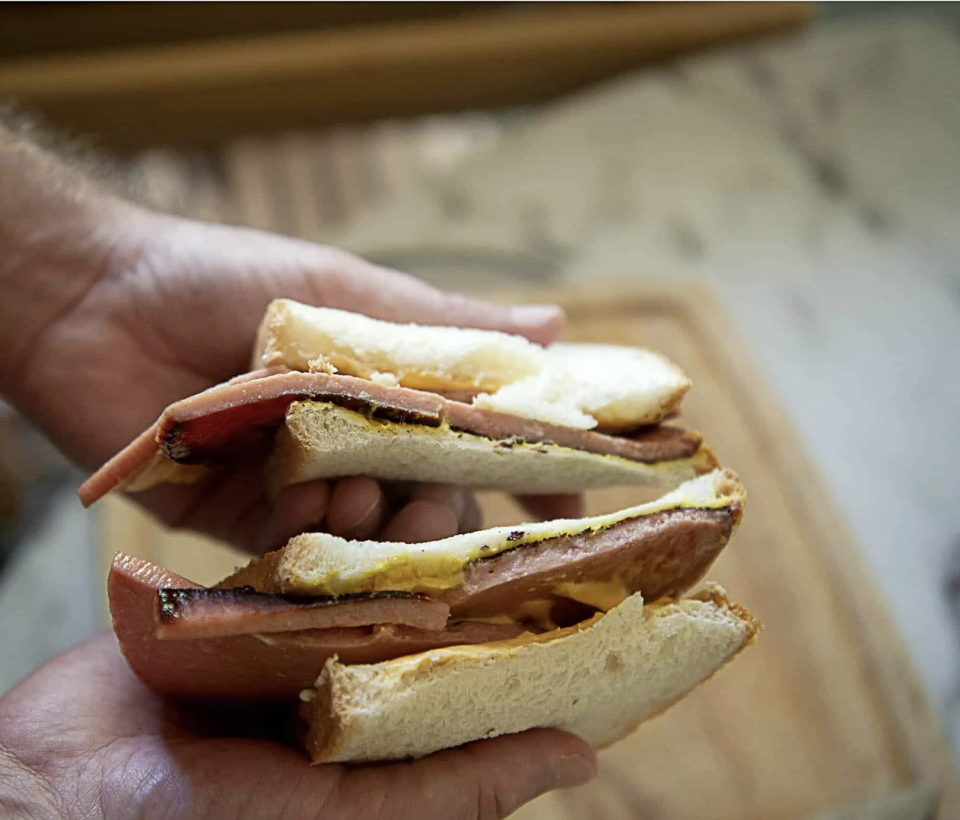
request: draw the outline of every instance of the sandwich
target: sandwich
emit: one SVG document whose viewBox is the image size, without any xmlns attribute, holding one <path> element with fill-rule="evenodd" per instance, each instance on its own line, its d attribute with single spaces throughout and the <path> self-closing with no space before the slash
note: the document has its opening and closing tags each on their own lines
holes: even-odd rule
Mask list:
<svg viewBox="0 0 960 820">
<path fill-rule="evenodd" d="M 133 491 L 164 481 L 189 481 L 257 459 L 271 488 L 316 478 L 361 474 L 388 480 L 442 481 L 528 493 L 570 492 L 622 483 L 672 488 L 658 499 L 600 516 L 499 527 L 418 544 L 349 541 L 321 532 L 304 533 L 207 589 L 139 557 L 116 555 L 108 579 L 110 609 L 120 648 L 134 673 L 151 688 L 174 699 L 287 703 L 301 715 L 304 746 L 313 763 L 409 759 L 478 739 L 543 726 L 568 729 L 600 747 L 611 744 L 691 691 L 753 642 L 761 624 L 715 585 L 697 588 L 742 521 L 746 493 L 735 472 L 722 468 L 698 435 L 670 424 L 690 383 L 672 363 L 648 351 L 588 345 L 541 347 L 507 334 L 394 324 L 278 300 L 270 306 L 258 334 L 252 373 L 168 407 L 155 425 L 80 488 L 86 504 L 115 489 Z"/>
</svg>

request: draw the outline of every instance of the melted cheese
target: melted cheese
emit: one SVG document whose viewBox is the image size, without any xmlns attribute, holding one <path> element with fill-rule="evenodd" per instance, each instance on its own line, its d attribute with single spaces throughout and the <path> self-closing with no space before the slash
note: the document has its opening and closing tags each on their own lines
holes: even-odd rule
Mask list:
<svg viewBox="0 0 960 820">
<path fill-rule="evenodd" d="M 554 585 L 553 589 L 555 596 L 568 598 L 593 607 L 602 612 L 606 612 L 620 605 L 631 593 L 622 580 L 615 579 L 604 581 L 566 582 Z"/>
<path fill-rule="evenodd" d="M 621 580 L 614 579 L 605 581 L 565 582 L 553 585 L 551 592 L 555 599 L 535 599 L 526 601 L 515 607 L 513 615 L 501 614 L 477 617 L 467 614 L 457 620 L 496 624 L 515 624 L 519 626 L 535 626 L 544 631 L 551 631 L 559 628 L 552 616 L 552 610 L 557 598 L 566 598 L 592 607 L 604 613 L 617 607 L 633 593 Z"/>
<path fill-rule="evenodd" d="M 531 644 L 548 642 L 558 640 L 595 626 L 606 613 L 598 613 L 590 618 L 572 626 L 563 628 L 556 628 L 541 633 L 525 632 L 515 637 L 486 643 L 458 645 L 437 650 L 429 650 L 418 655 L 411 655 L 397 659 L 395 663 L 410 662 L 415 663 L 424 661 L 433 662 L 445 656 L 452 657 L 456 655 L 487 655 L 491 649 L 520 647 Z"/>
</svg>

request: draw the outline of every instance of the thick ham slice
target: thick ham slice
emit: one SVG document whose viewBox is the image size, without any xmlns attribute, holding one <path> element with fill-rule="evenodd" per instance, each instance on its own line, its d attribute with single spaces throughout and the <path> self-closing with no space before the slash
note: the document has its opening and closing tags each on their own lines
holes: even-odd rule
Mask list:
<svg viewBox="0 0 960 820">
<path fill-rule="evenodd" d="M 645 601 L 653 602 L 663 598 L 677 598 L 702 579 L 727 543 L 741 514 L 741 505 L 719 509 L 674 509 L 622 521 L 601 531 L 555 538 L 524 546 L 469 564 L 464 573 L 464 584 L 437 594 L 437 599 L 450 605 L 452 618 L 474 618 L 504 615 L 544 627 L 571 625 L 591 614 L 570 604 L 571 599 L 604 611 L 628 596 L 640 591 Z M 548 604 L 532 608 L 532 601 Z"/>
<path fill-rule="evenodd" d="M 248 374 L 168 406 L 157 422 L 86 481 L 77 492 L 86 507 L 118 486 L 141 486 L 162 481 L 192 481 L 191 466 L 229 462 L 240 458 L 259 459 L 267 454 L 276 428 L 281 424 L 289 405 L 294 401 L 311 400 L 331 402 L 387 420 L 438 427 L 445 421 L 452 429 L 496 439 L 506 448 L 517 441 L 546 442 L 603 455 L 613 455 L 638 462 L 653 463 L 693 457 L 703 443 L 699 434 L 671 426 L 657 425 L 626 435 L 612 435 L 544 423 L 517 416 L 482 409 L 429 392 L 382 385 L 364 379 L 323 373 L 303 373 L 274 368 Z"/>
<path fill-rule="evenodd" d="M 297 698 L 300 691 L 313 685 L 327 659 L 335 655 L 344 663 L 372 663 L 450 645 L 482 643 L 516 636 L 523 630 L 512 624 L 459 623 L 438 632 L 393 625 L 320 629 L 181 641 L 158 640 L 154 635 L 159 605 L 158 589 L 201 589 L 197 584 L 141 559 L 120 554 L 114 560 L 108 580 L 110 609 L 120 648 L 134 673 L 147 685 L 164 695 L 188 700 L 249 701 L 289 701 Z"/>
<path fill-rule="evenodd" d="M 449 607 L 443 603 L 407 593 L 377 593 L 337 598 L 294 599 L 242 589 L 221 590 L 164 588 L 159 590 L 159 620 L 155 632 L 158 638 L 166 640 L 188 640 L 246 634 L 263 634 L 311 629 L 323 629 L 387 624 L 409 626 L 428 631 L 444 630 L 449 614 Z"/>
</svg>

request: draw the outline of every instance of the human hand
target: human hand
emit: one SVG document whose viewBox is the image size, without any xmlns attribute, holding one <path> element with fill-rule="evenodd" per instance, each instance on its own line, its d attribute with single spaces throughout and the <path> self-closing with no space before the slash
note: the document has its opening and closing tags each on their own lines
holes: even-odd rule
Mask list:
<svg viewBox="0 0 960 820">
<path fill-rule="evenodd" d="M 591 746 L 577 737 L 555 730 L 538 730 L 477 742 L 411 762 L 361 766 L 323 765 L 310 767 L 302 754 L 285 742 L 284 715 L 272 709 L 250 711 L 178 706 L 156 695 L 132 675 L 120 654 L 113 635 L 105 633 L 57 657 L 0 698 L 0 814 L 6 818 L 116 818 L 218 820 L 376 817 L 417 820 L 427 817 L 460 818 L 502 818 L 545 791 L 583 784 L 593 776 L 597 763 Z"/>
<path fill-rule="evenodd" d="M 87 286 L 35 334 L 12 366 L 18 375 L 16 402 L 62 450 L 84 467 L 95 468 L 147 426 L 167 404 L 246 370 L 257 325 L 269 300 L 280 296 L 364 313 L 378 318 L 505 330 L 546 344 L 559 336 L 564 321 L 560 309 L 547 306 L 508 307 L 441 292 L 413 278 L 376 266 L 340 250 L 251 230 L 173 218 L 115 202 L 110 212 L 112 230 L 98 239 L 97 272 L 80 276 Z M 411 541 L 433 540 L 479 527 L 481 517 L 473 494 L 452 487 L 421 486 L 408 495 L 393 493 L 370 479 L 355 477 L 336 482 L 318 481 L 285 489 L 277 499 L 267 498 L 257 468 L 215 474 L 196 485 L 164 485 L 134 496 L 167 523 L 203 532 L 257 553 L 281 546 L 291 535 L 318 527 L 345 537 Z M 524 498 L 525 507 L 539 517 L 570 517 L 579 513 L 579 497 Z"/>
</svg>

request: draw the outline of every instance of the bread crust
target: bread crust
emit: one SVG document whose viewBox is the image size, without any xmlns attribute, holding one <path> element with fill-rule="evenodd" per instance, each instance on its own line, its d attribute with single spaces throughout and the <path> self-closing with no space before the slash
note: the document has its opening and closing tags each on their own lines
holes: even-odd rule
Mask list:
<svg viewBox="0 0 960 820">
<path fill-rule="evenodd" d="M 537 727 L 555 727 L 578 734 L 599 748 L 607 748 L 672 706 L 712 676 L 755 640 L 762 624 L 744 608 L 730 601 L 719 586 L 711 586 L 689 599 L 645 606 L 635 595 L 617 609 L 576 626 L 541 635 L 470 647 L 454 647 L 364 667 L 348 667 L 331 658 L 312 693 L 303 697 L 301 716 L 308 726 L 304 739 L 313 763 L 384 760 L 417 757 L 469 741 Z"/>
</svg>

